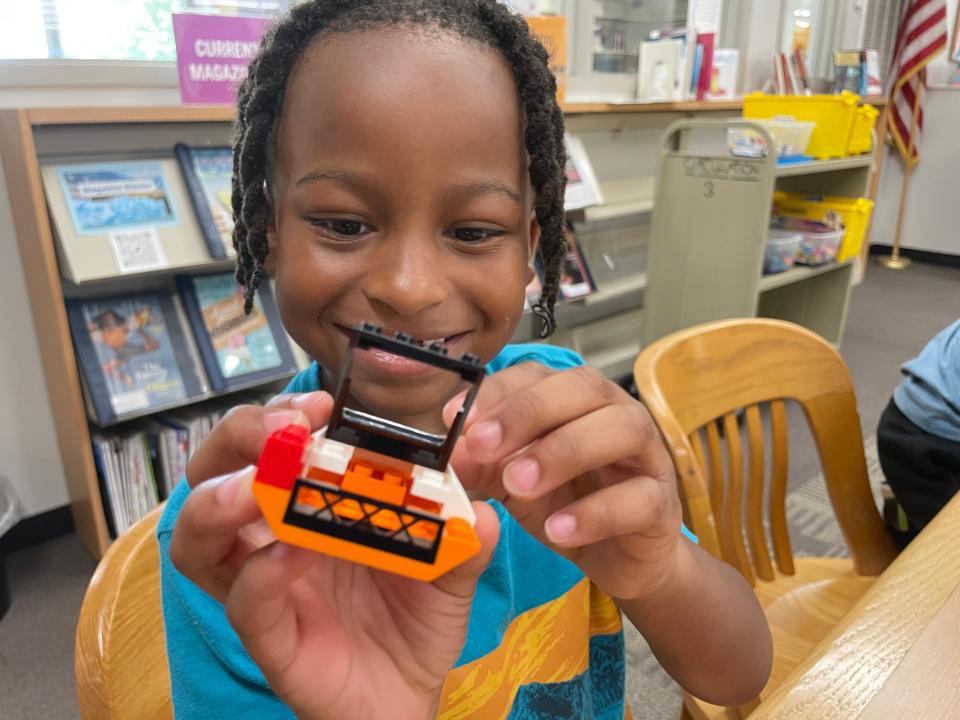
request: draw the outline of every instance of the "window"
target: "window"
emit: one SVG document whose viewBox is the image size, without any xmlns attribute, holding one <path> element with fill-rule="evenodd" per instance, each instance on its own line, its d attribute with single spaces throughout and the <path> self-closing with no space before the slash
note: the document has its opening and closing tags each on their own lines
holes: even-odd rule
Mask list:
<svg viewBox="0 0 960 720">
<path fill-rule="evenodd" d="M 171 17 L 172 12 L 191 11 L 209 13 L 273 16 L 286 11 L 292 0 L 17 0 L 4 4 L 0 26 L 0 59 L 43 59 L 47 58 L 170 61 L 176 59 Z"/>
</svg>

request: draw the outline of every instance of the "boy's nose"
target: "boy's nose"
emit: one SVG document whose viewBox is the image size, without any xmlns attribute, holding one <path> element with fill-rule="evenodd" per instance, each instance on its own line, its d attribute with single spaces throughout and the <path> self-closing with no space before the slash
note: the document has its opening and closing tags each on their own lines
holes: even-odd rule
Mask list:
<svg viewBox="0 0 960 720">
<path fill-rule="evenodd" d="M 449 295 L 449 279 L 446 275 L 442 254 L 445 250 L 429 239 L 415 238 L 395 238 L 384 243 L 373 256 L 374 261 L 364 275 L 363 284 L 364 293 L 372 303 L 385 305 L 394 313 L 401 316 L 411 316 L 443 302 Z"/>
</svg>

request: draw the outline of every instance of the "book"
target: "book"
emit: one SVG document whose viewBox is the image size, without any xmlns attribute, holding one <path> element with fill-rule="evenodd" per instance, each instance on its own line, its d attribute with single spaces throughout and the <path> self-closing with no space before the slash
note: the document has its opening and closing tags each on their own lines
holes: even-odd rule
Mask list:
<svg viewBox="0 0 960 720">
<path fill-rule="evenodd" d="M 570 300 L 583 298 L 595 292 L 596 287 L 589 269 L 572 226 L 568 223 L 565 230 L 566 252 L 562 261 L 559 294 L 561 300 Z"/>
<path fill-rule="evenodd" d="M 874 49 L 866 49 L 865 54 L 866 84 L 866 96 L 883 95 L 883 83 L 880 66 L 878 51 Z"/>
<path fill-rule="evenodd" d="M 702 69 L 703 51 L 703 46 L 698 43 L 693 49 L 693 57 L 691 69 L 689 92 L 690 99 L 696 99 L 699 84 L 699 80 Z"/>
<path fill-rule="evenodd" d="M 790 58 L 786 53 L 780 52 L 780 60 L 784 70 L 784 75 L 786 79 L 786 88 L 787 94 L 797 95 L 802 94 L 795 68 Z"/>
<path fill-rule="evenodd" d="M 642 42 L 640 48 L 637 97 L 642 102 L 669 102 L 677 98 L 680 65 L 683 43 L 679 40 L 664 40 Z"/>
<path fill-rule="evenodd" d="M 557 100 L 562 103 L 565 98 L 567 70 L 567 19 L 565 15 L 531 15 L 525 18 L 531 32 L 547 51 L 549 68 L 556 78 L 557 86 Z"/>
<path fill-rule="evenodd" d="M 810 82 L 803 50 L 797 47 L 792 56 L 791 60 L 797 77 L 799 81 L 800 89 L 804 95 L 810 95 Z"/>
<path fill-rule="evenodd" d="M 862 96 L 866 92 L 865 59 L 861 50 L 842 50 L 834 52 L 834 92 L 838 94 L 846 90 Z"/>
<path fill-rule="evenodd" d="M 696 100 L 700 101 L 704 100 L 709 89 L 713 70 L 713 60 L 715 47 L 716 35 L 714 32 L 698 33 L 697 43 L 703 48 L 697 82 Z"/>
<path fill-rule="evenodd" d="M 145 293 L 111 298 L 67 301 L 67 313 L 79 364 L 94 412 L 93 420 L 101 425 L 175 404 L 204 394 L 206 389 L 191 354 L 187 336 L 183 329 L 172 295 L 160 293 Z"/>
<path fill-rule="evenodd" d="M 57 242 L 61 273 L 65 279 L 78 284 L 122 275 L 197 265 L 210 261 L 182 179 L 173 159 L 161 158 L 148 160 L 49 165 L 42 167 L 41 174 Z"/>
<path fill-rule="evenodd" d="M 231 197 L 232 191 L 233 155 L 230 147 L 193 147 L 178 143 L 173 149 L 190 197 L 191 203 L 211 258 L 220 259 L 237 256 L 232 241 L 234 225 Z"/>
<path fill-rule="evenodd" d="M 564 206 L 566 211 L 577 210 L 603 203 L 603 197 L 587 152 L 581 140 L 575 136 L 566 133 L 565 140 L 567 155 L 566 173 L 567 181 Z"/>
<path fill-rule="evenodd" d="M 739 51 L 735 49 L 723 49 L 715 49 L 712 76 L 709 90 L 706 96 L 707 100 L 730 99 L 737 96 L 737 88 L 739 57 Z"/>
<path fill-rule="evenodd" d="M 260 285 L 250 315 L 244 313 L 244 300 L 242 287 L 237 283 L 232 273 L 177 277 L 177 286 L 212 388 L 217 391 L 294 374 L 297 370 L 297 365 L 290 348 L 290 344 L 276 308 L 268 283 Z"/>
</svg>

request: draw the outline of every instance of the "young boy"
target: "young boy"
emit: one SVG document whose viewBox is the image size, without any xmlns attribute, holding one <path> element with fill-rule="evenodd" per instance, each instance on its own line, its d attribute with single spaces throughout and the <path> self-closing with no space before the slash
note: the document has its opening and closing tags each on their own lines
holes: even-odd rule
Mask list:
<svg viewBox="0 0 960 720">
<path fill-rule="evenodd" d="M 536 252 L 546 267 L 542 298 L 535 308 L 549 335 L 565 243 L 563 123 L 545 53 L 521 20 L 494 0 L 319 0 L 298 4 L 268 35 L 240 93 L 235 148 L 234 201 L 239 278 L 250 300 L 265 276 L 275 277 L 278 308 L 289 334 L 317 361 L 267 408 L 237 407 L 198 449 L 160 524 L 164 614 L 177 717 L 421 718 L 623 718 L 624 667 L 621 610 L 646 637 L 663 665 L 687 690 L 715 703 L 735 705 L 757 696 L 769 674 L 772 641 L 758 602 L 742 576 L 683 537 L 674 466 L 645 408 L 570 352 L 546 346 L 507 346 L 520 318 Z M 346 344 L 344 329 L 364 321 L 481 357 L 489 372 L 451 463 L 474 500 L 481 555 L 430 585 L 275 543 L 238 471 L 256 460 L 268 433 L 293 421 L 315 430 L 327 422 Z M 397 422 L 442 433 L 458 401 L 445 374 L 375 351 L 355 355 L 350 405 Z"/>
</svg>

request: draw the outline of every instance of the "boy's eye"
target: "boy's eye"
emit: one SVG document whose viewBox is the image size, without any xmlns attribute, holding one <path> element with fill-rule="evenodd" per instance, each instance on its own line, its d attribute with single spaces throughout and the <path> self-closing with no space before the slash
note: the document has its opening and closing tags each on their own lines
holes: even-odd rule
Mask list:
<svg viewBox="0 0 960 720">
<path fill-rule="evenodd" d="M 358 237 L 368 233 L 373 229 L 369 225 L 357 220 L 347 219 L 313 218 L 309 220 L 313 225 L 336 235 L 344 237 Z"/>
<path fill-rule="evenodd" d="M 457 240 L 466 243 L 474 243 L 479 242 L 504 235 L 504 231 L 488 228 L 468 227 L 458 228 L 451 231 L 451 235 Z"/>
</svg>

